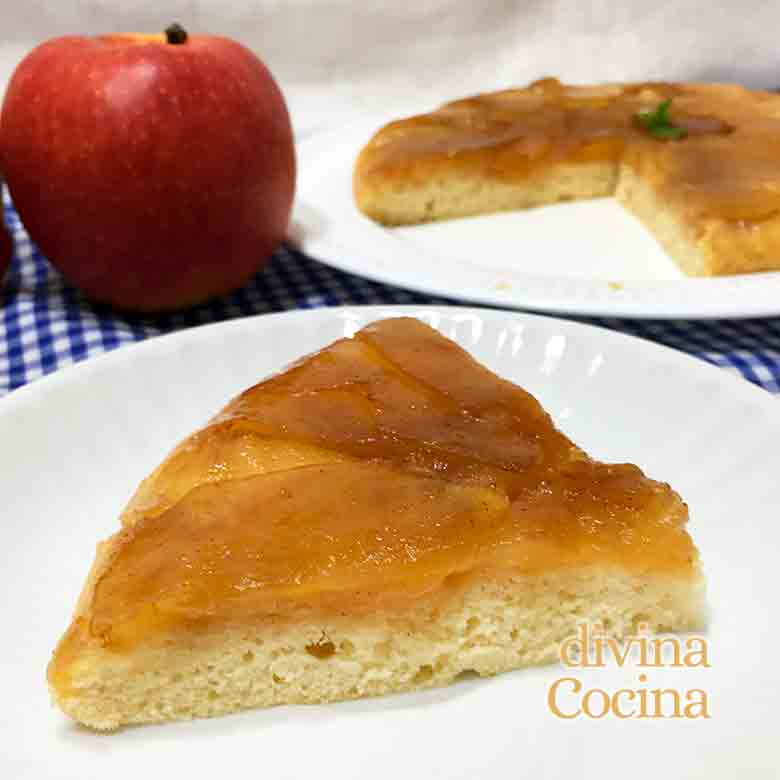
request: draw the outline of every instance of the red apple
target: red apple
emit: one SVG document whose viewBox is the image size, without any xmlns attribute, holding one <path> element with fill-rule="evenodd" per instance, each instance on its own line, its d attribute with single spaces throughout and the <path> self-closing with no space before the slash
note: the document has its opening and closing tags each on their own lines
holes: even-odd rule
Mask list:
<svg viewBox="0 0 780 780">
<path fill-rule="evenodd" d="M 292 132 L 285 100 L 269 71 L 254 54 L 234 40 L 213 36 L 191 36 L 174 24 L 162 35 L 120 34 L 98 37 L 60 37 L 39 45 L 17 67 L 7 89 L 0 118 L 2 166 L 14 204 L 32 239 L 56 267 L 91 299 L 129 310 L 152 312 L 188 306 L 239 287 L 255 274 L 286 234 L 294 194 L 295 162 Z"/>
</svg>

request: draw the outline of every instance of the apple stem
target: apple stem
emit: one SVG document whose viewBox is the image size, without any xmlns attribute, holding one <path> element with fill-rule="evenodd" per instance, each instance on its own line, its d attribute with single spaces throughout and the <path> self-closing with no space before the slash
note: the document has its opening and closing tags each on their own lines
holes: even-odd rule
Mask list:
<svg viewBox="0 0 780 780">
<path fill-rule="evenodd" d="M 182 44 L 187 42 L 188 38 L 188 34 L 184 28 L 178 23 L 173 23 L 165 29 L 166 40 L 168 44 Z"/>
</svg>

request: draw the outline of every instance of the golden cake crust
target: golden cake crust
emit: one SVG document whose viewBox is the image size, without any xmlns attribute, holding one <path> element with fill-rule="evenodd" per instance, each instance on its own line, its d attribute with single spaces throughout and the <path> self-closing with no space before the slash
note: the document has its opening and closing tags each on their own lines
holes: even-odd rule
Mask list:
<svg viewBox="0 0 780 780">
<path fill-rule="evenodd" d="M 360 153 L 354 171 L 355 200 L 362 211 L 382 224 L 392 225 L 517 209 L 564 200 L 614 194 L 647 225 L 686 273 L 700 276 L 780 269 L 780 95 L 733 85 L 658 82 L 574 87 L 547 78 L 528 87 L 485 94 L 449 103 L 434 112 L 390 123 L 377 132 Z M 652 137 L 634 121 L 638 112 L 653 109 L 669 98 L 674 123 L 688 131 L 685 139 L 664 141 Z"/>
</svg>

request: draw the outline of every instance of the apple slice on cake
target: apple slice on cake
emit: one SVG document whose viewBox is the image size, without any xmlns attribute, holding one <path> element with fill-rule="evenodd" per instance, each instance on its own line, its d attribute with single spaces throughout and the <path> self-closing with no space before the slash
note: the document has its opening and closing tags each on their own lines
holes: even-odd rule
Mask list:
<svg viewBox="0 0 780 780">
<path fill-rule="evenodd" d="M 596 463 L 558 431 L 534 397 L 482 367 L 462 349 L 416 319 L 379 320 L 241 394 L 204 428 L 182 442 L 139 488 L 122 517 L 122 529 L 101 545 L 70 625 L 55 652 L 47 674 L 55 702 L 74 719 L 97 729 L 223 713 L 279 703 L 321 702 L 443 685 L 471 669 L 482 676 L 556 659 L 559 645 L 584 621 L 602 623 L 616 638 L 633 631 L 641 621 L 654 630 L 689 630 L 703 624 L 703 581 L 696 550 L 686 530 L 687 507 L 669 486 L 646 478 L 636 466 Z"/>
</svg>

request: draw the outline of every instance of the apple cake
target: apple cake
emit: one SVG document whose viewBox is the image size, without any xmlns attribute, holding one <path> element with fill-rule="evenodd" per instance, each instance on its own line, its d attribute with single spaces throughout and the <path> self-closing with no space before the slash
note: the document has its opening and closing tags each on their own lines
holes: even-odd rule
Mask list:
<svg viewBox="0 0 780 780">
<path fill-rule="evenodd" d="M 585 622 L 602 624 L 609 636 L 622 637 L 644 623 L 651 630 L 690 630 L 704 625 L 704 587 L 697 551 L 686 529 L 687 507 L 669 485 L 648 479 L 636 465 L 596 463 L 559 431 L 534 396 L 485 369 L 454 343 L 414 318 L 381 320 L 245 391 L 203 428 L 182 442 L 140 486 L 123 513 L 120 530 L 100 545 L 71 622 L 49 663 L 48 680 L 54 699 L 64 712 L 94 729 L 113 730 L 123 725 L 216 715 L 254 706 L 331 701 L 447 684 L 466 671 L 486 675 L 556 660 L 559 644 Z"/>
<path fill-rule="evenodd" d="M 484 94 L 449 103 L 431 113 L 394 121 L 379 130 L 358 155 L 354 173 L 354 190 L 357 206 L 368 216 L 383 225 L 400 225 L 527 208 L 560 201 L 613 195 L 642 222 L 684 273 L 695 277 L 780 270 L 780 95 L 733 85 L 686 83 L 648 83 L 569 86 L 549 77 L 523 88 Z"/>
</svg>

